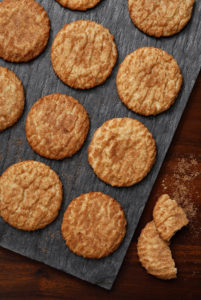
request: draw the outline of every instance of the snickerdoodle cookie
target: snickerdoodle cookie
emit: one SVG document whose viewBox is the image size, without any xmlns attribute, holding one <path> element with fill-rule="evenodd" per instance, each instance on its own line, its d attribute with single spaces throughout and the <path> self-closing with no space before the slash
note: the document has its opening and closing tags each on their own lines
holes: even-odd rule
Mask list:
<svg viewBox="0 0 201 300">
<path fill-rule="evenodd" d="M 182 77 L 179 66 L 174 58 L 165 51 L 164 50 L 152 47 L 143 47 L 145 48 L 140 48 L 126 56 L 119 68 L 116 80 L 117 89 L 121 100 L 127 107 L 135 112 L 146 116 L 158 114 L 168 109 L 174 102 L 181 88 L 182 82 Z"/>
<path fill-rule="evenodd" d="M 153 217 L 157 230 L 159 234 L 163 240 L 169 241 L 174 234 L 184 226 L 186 226 L 189 222 L 185 213 L 183 209 L 178 205 L 176 201 L 171 199 L 168 194 L 164 194 L 159 197 L 155 205 L 153 212 Z"/>
<path fill-rule="evenodd" d="M 171 251 L 167 242 L 160 237 L 155 225 L 154 221 L 150 221 L 152 222 L 147 223 L 143 230 L 142 230 L 140 235 L 138 239 L 137 248 L 139 259 L 142 265 L 147 271 L 149 273 L 161 279 L 169 280 L 168 279 L 176 278 L 177 270 L 175 267 L 175 263 L 172 257 Z"/>
<path fill-rule="evenodd" d="M 25 99 L 24 98 L 24 90 L 21 82 L 14 72 L 13 72 L 7 68 L 1 67 L 0 65 L 0 131 L 1 131 L 11 126 L 18 121 L 23 112 Z"/>
<path fill-rule="evenodd" d="M 0 4 L 0 57 L 4 59 L 11 62 L 26 62 L 36 57 L 43 51 L 47 44 L 49 38 L 50 24 L 49 18 L 44 8 L 40 4 L 33 0 L 3 0 Z"/>
<path fill-rule="evenodd" d="M 51 60 L 54 71 L 63 82 L 73 88 L 80 89 L 89 89 L 103 83 L 110 75 L 117 59 L 117 51 L 113 36 L 108 29 L 95 22 L 86 20 L 79 20 L 64 26 L 57 34 L 53 42 L 51 52 Z"/>
<path fill-rule="evenodd" d="M 64 239 L 69 249 L 78 255 L 88 258 L 99 258 L 107 256 L 118 248 L 122 241 L 126 233 L 126 219 L 121 205 L 113 198 L 105 194 L 98 192 L 91 192 L 87 194 L 83 194 L 71 201 L 64 214 L 61 230 Z"/>
<path fill-rule="evenodd" d="M 155 161 L 156 153 L 156 147 L 154 138 L 147 128 L 140 122 L 131 118 L 115 118 L 105 122 L 102 126 L 97 129 L 93 137 L 88 150 L 88 160 L 95 173 L 100 179 L 113 186 L 130 186 L 142 180 L 149 172 Z"/>
<path fill-rule="evenodd" d="M 163 36 L 170 36 L 175 34 L 181 31 L 189 21 L 192 15 L 193 7 L 195 0 L 142 0 L 128 0 L 128 4 L 129 8 L 130 16 L 133 22 L 140 30 L 149 35 L 158 37 Z"/>
<path fill-rule="evenodd" d="M 73 98 L 63 94 L 50 94 L 52 95 L 45 96 L 40 99 L 34 104 L 29 113 L 26 120 L 26 136 L 29 143 L 33 150 L 42 156 L 52 159 L 60 160 L 66 157 L 69 157 L 76 153 L 82 146 L 87 136 L 89 128 L 89 119 L 87 111 L 84 108 L 78 101 Z"/>
<path fill-rule="evenodd" d="M 0 177 L 0 214 L 3 219 L 11 225 L 19 229 L 30 231 L 42 228 L 53 221 L 57 217 L 62 201 L 62 184 L 57 174 L 48 166 L 43 163 L 35 161 L 24 161 L 10 166 Z"/>
<path fill-rule="evenodd" d="M 65 7 L 66 7 L 73 10 L 79 10 L 84 11 L 90 8 L 92 8 L 98 4 L 101 0 L 55 0 L 59 3 Z"/>
</svg>

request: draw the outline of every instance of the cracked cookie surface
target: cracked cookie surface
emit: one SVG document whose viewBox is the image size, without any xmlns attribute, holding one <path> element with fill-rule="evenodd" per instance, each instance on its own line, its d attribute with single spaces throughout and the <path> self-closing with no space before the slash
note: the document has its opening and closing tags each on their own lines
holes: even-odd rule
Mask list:
<svg viewBox="0 0 201 300">
<path fill-rule="evenodd" d="M 7 68 L 1 67 L 0 65 L 0 132 L 16 123 L 22 114 L 24 109 L 24 101 L 25 103 L 24 94 L 24 90 L 21 82 L 14 72 L 13 72 Z"/>
<path fill-rule="evenodd" d="M 40 54 L 46 46 L 49 38 L 50 24 L 49 18 L 44 8 L 40 4 L 33 0 L 3 0 L 0 4 L 0 56 L 5 60 L 12 62 L 26 62 L 34 58 Z"/>
<path fill-rule="evenodd" d="M 62 184 L 57 174 L 48 166 L 43 163 L 35 161 L 22 161 L 24 162 L 17 163 L 9 167 L 0 177 L 0 214 L 3 219 L 12 226 L 20 229 L 29 231 L 42 228 L 53 221 L 57 217 L 62 201 Z"/>
<path fill-rule="evenodd" d="M 26 120 L 26 136 L 29 143 L 33 150 L 42 156 L 52 159 L 57 159 L 57 160 L 72 156 L 74 154 L 81 148 L 87 136 L 89 128 L 89 119 L 88 114 L 82 105 L 78 101 L 73 98 L 63 94 L 51 94 L 40 99 L 34 104 L 29 113 Z"/>
<path fill-rule="evenodd" d="M 101 0 L 55 0 L 59 3 L 65 7 L 66 7 L 73 10 L 80 10 L 84 11 L 90 8 L 92 8 L 98 4 Z"/>
<path fill-rule="evenodd" d="M 73 88 L 80 89 L 88 89 L 101 84 L 109 77 L 116 62 L 117 58 L 117 51 L 113 36 L 108 29 L 95 22 L 86 20 L 79 20 L 66 25 L 58 32 L 53 42 L 51 50 L 51 60 L 53 68 L 58 77 L 66 84 Z"/>
<path fill-rule="evenodd" d="M 97 129 L 89 146 L 88 153 L 88 160 L 96 175 L 105 182 L 113 186 L 130 186 L 142 180 L 147 175 L 155 161 L 156 153 L 156 146 L 152 135 L 146 127 L 140 122 L 131 118 L 115 118 L 105 122 L 102 126 Z"/>
<path fill-rule="evenodd" d="M 81 195 L 71 201 L 64 214 L 61 230 L 64 239 L 69 249 L 78 255 L 88 258 L 99 258 L 107 256 L 118 248 L 122 241 L 126 233 L 126 219 L 121 205 L 113 198 L 105 194 L 98 192 L 89 192 L 91 193 Z"/>
<path fill-rule="evenodd" d="M 169 247 L 168 243 L 161 239 L 156 229 L 154 221 L 150 221 L 152 222 L 147 223 L 143 230 L 142 230 L 138 239 L 137 246 L 137 250 L 140 262 L 141 262 L 142 266 L 146 269 L 148 273 L 153 275 L 161 279 L 169 280 L 168 279 L 176 278 L 177 270 L 175 267 L 175 263 L 172 257 L 171 251 Z"/>
<path fill-rule="evenodd" d="M 189 21 L 192 15 L 193 7 L 195 0 L 141 0 L 128 0 L 128 3 L 130 16 L 133 22 L 140 30 L 149 35 L 158 37 L 163 36 L 170 36 L 175 34 L 181 31 Z"/>
<path fill-rule="evenodd" d="M 179 66 L 174 58 L 165 51 L 161 49 L 152 47 L 142 47 L 126 56 L 119 68 L 116 79 L 116 83 L 119 96 L 122 102 L 130 109 L 135 112 L 146 116 L 158 114 L 170 108 L 170 106 L 174 103 L 182 85 L 182 77 Z"/>
</svg>

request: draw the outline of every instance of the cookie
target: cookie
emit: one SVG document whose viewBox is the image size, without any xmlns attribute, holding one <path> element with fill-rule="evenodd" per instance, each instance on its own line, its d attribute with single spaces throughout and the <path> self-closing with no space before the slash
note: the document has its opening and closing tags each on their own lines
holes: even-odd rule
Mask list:
<svg viewBox="0 0 201 300">
<path fill-rule="evenodd" d="M 4 59 L 11 62 L 26 62 L 36 57 L 43 51 L 47 44 L 49 38 L 50 24 L 49 18 L 44 8 L 40 4 L 33 0 L 3 0 L 0 4 L 0 57 Z"/>
<path fill-rule="evenodd" d="M 60 160 L 66 157 L 69 157 L 76 153 L 82 146 L 87 136 L 89 128 L 89 119 L 88 114 L 82 105 L 75 99 L 66 95 L 60 94 L 51 94 L 40 99 L 34 104 L 29 113 L 26 120 L 26 136 L 29 143 L 33 150 L 42 156 L 52 159 Z"/>
<path fill-rule="evenodd" d="M 151 36 L 159 37 L 164 36 L 171 36 L 181 31 L 186 25 L 189 21 L 192 15 L 192 12 L 195 0 L 148 0 L 144 1 L 138 0 L 128 0 L 128 3 L 130 16 L 134 24 L 142 31 L 147 34 Z"/>
<path fill-rule="evenodd" d="M 156 146 L 152 135 L 146 127 L 140 122 L 131 118 L 115 118 L 105 122 L 101 127 L 97 129 L 90 144 L 88 151 L 88 160 L 96 175 L 105 182 L 113 186 L 130 186 L 142 180 L 150 170 L 155 161 L 156 153 Z"/>
<path fill-rule="evenodd" d="M 161 49 L 150 47 L 143 47 L 145 48 L 140 48 L 126 56 L 119 68 L 116 79 L 116 83 L 119 96 L 122 102 L 130 109 L 135 112 L 146 116 L 158 114 L 168 109 L 174 102 L 182 86 L 182 77 L 179 66 L 174 58 L 166 52 Z"/>
<path fill-rule="evenodd" d="M 125 216 L 120 204 L 113 198 L 105 194 L 98 192 L 89 192 L 91 193 L 81 195 L 71 201 L 64 214 L 63 220 L 61 228 L 62 234 L 68 248 L 77 255 L 87 258 L 99 258 L 107 256 L 118 248 L 122 241 L 126 233 L 126 224 L 127 224 Z"/>
<path fill-rule="evenodd" d="M 76 10 L 85 11 L 90 8 L 92 8 L 98 4 L 101 0 L 55 0 L 59 3 L 65 7 L 70 8 L 68 9 Z"/>
<path fill-rule="evenodd" d="M 15 74 L 15 73 L 8 69 L 0 66 L 0 131 L 1 131 L 11 126 L 18 121 L 23 112 L 25 99 L 24 98 L 24 92 L 22 84 L 18 77 Z"/>
<path fill-rule="evenodd" d="M 163 240 L 169 241 L 174 234 L 184 226 L 186 226 L 189 222 L 185 213 L 183 209 L 179 206 L 175 200 L 170 199 L 169 195 L 165 194 L 161 196 L 160 196 L 155 205 L 153 212 L 153 218 L 158 232 Z"/>
<path fill-rule="evenodd" d="M 0 178 L 0 214 L 3 219 L 12 226 L 19 229 L 30 231 L 42 228 L 53 221 L 57 217 L 62 201 L 62 184 L 57 174 L 48 166 L 43 163 L 35 161 L 22 161 L 24 162 L 17 163 L 11 166 L 4 172 Z"/>
<path fill-rule="evenodd" d="M 110 75 L 117 59 L 117 51 L 113 35 L 110 34 L 109 30 L 96 22 L 85 20 L 79 20 L 66 25 L 58 32 L 53 42 L 51 50 L 51 60 L 54 71 L 61 80 L 70 87 L 78 89 L 89 89 L 103 83 Z"/>
<path fill-rule="evenodd" d="M 175 267 L 175 263 L 172 257 L 170 249 L 168 243 L 161 239 L 156 229 L 154 221 L 150 221 L 152 222 L 147 223 L 143 230 L 142 230 L 140 235 L 138 239 L 137 248 L 139 259 L 142 265 L 146 270 L 150 274 L 155 276 L 161 279 L 165 279 L 166 280 L 176 278 L 177 270 Z"/>
</svg>

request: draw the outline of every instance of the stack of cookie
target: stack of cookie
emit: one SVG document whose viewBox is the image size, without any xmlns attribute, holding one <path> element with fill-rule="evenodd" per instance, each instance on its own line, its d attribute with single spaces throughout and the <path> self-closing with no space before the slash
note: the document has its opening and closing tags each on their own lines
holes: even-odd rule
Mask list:
<svg viewBox="0 0 201 300">
<path fill-rule="evenodd" d="M 88 161 L 96 175 L 103 181 L 111 186 L 128 187 L 140 182 L 150 171 L 156 159 L 156 143 L 150 131 L 141 122 L 131 118 L 115 118 L 105 122 L 95 132 L 88 150 Z M 51 63 L 56 74 L 65 84 L 74 89 L 90 89 L 105 82 L 110 75 L 117 61 L 117 48 L 113 36 L 107 28 L 93 21 L 85 20 L 78 20 L 64 26 L 56 35 L 51 47 Z M 62 184 L 57 174 L 45 164 L 34 161 L 26 161 L 12 165 L 0 176 L 0 213 L 3 219 L 11 225 L 21 230 L 34 230 L 42 228 L 54 220 L 58 214 L 62 200 Z M 176 60 L 169 54 L 161 49 L 150 47 L 143 47 L 129 54 L 120 65 L 116 79 L 117 91 L 122 102 L 134 112 L 146 116 L 158 114 L 168 109 L 174 102 L 182 86 L 182 76 Z M 68 248 L 78 255 L 89 258 L 100 258 L 110 254 L 118 248 L 126 233 L 126 218 L 120 204 L 113 198 L 100 192 L 90 192 L 73 199 L 65 212 L 61 229 Z M 38 99 L 27 115 L 25 131 L 28 143 L 36 153 L 49 159 L 61 160 L 74 154 L 81 149 L 87 137 L 89 129 L 89 115 L 83 106 L 74 98 L 56 92 Z M 9 62 L 27 62 L 37 57 L 45 48 L 48 42 L 50 30 L 50 21 L 45 9 L 34 0 L 3 0 L 0 4 L 0 57 Z M 159 2 L 155 0 L 148 1 L 128 0 L 131 18 L 136 26 L 145 33 L 156 37 L 173 35 L 181 30 L 191 18 L 194 0 L 163 0 Z M 173 278 L 176 273 L 167 242 L 173 233 L 187 222 L 180 208 L 171 203 L 184 219 L 174 227 L 178 215 L 171 216 L 171 226 L 167 228 L 167 219 L 161 222 L 155 207 L 154 220 L 143 231 L 138 243 L 138 251 L 143 265 L 153 274 L 161 278 Z M 24 107 L 24 92 L 21 82 L 14 73 L 0 66 L 0 132 L 13 124 L 21 117 Z M 102 0 L 56 0 L 63 6 L 73 10 L 86 10 L 98 4 Z M 156 254 L 151 251 L 158 244 L 158 255 L 164 254 L 163 260 L 168 258 L 165 267 L 170 268 L 166 273 L 160 273 L 154 266 Z M 145 264 L 151 254 L 151 268 Z M 152 243 L 147 244 L 151 235 Z"/>
</svg>

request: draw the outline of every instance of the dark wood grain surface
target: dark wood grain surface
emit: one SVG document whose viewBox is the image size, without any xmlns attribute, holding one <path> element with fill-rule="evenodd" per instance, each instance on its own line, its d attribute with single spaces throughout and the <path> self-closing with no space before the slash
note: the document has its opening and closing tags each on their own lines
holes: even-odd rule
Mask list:
<svg viewBox="0 0 201 300">
<path fill-rule="evenodd" d="M 117 279 L 111 291 L 107 291 L 96 286 L 94 286 L 61 272 L 53 269 L 43 264 L 28 259 L 4 249 L 0 247 L 0 299 L 49 299 L 156 299 L 201 299 L 201 189 L 201 74 L 200 74 L 171 146 L 169 150 L 149 200 L 147 204 Z M 152 210 L 157 197 L 162 193 L 167 192 L 175 196 L 179 185 L 179 191 L 193 207 L 190 225 L 177 233 L 172 242 L 171 247 L 178 269 L 178 278 L 168 282 L 156 279 L 146 273 L 139 263 L 136 251 L 136 244 L 139 233 L 146 223 L 152 219 Z M 178 176 L 178 169 L 182 173 Z"/>
</svg>

